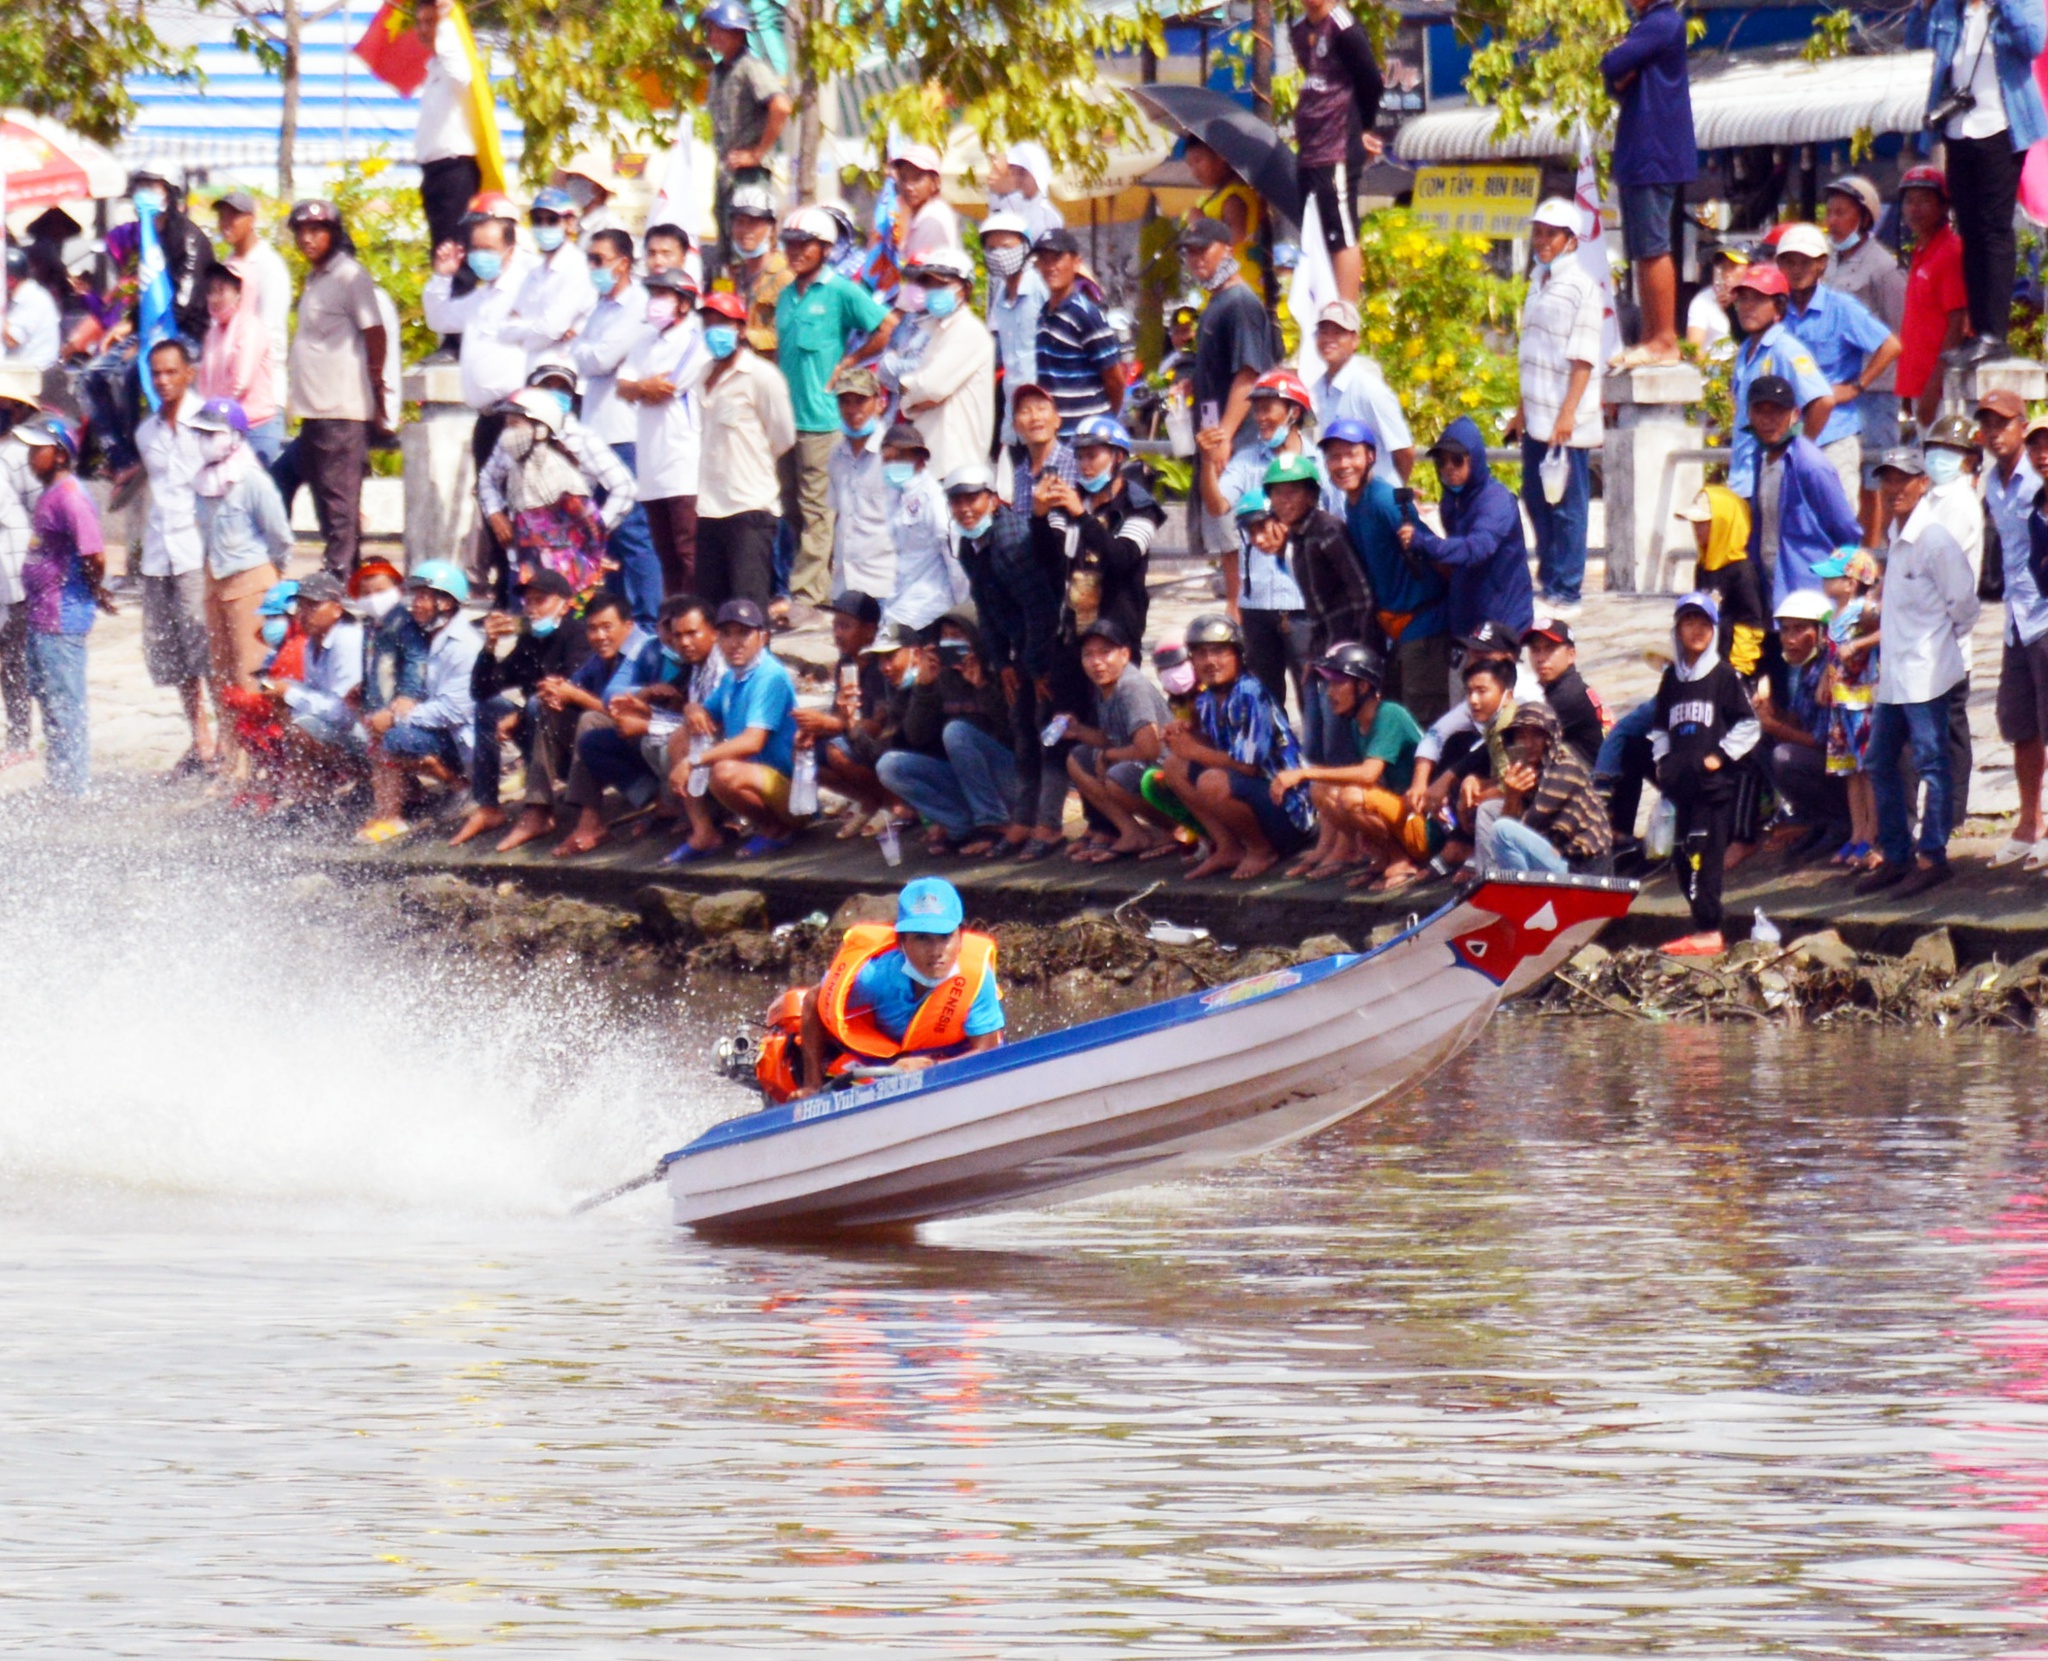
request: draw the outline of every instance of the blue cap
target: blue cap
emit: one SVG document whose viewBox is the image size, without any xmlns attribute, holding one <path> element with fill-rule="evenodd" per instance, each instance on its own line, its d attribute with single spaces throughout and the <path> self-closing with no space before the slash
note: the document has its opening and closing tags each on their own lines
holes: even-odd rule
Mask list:
<svg viewBox="0 0 2048 1661">
<path fill-rule="evenodd" d="M 1086 418 L 1078 425 L 1071 441 L 1075 448 L 1090 443 L 1112 445 L 1129 454 L 1133 448 L 1133 439 L 1125 427 L 1117 420 L 1104 416 Z"/>
<path fill-rule="evenodd" d="M 1334 441 L 1368 445 L 1377 452 L 1381 447 L 1379 436 L 1372 427 L 1363 421 L 1351 418 L 1341 418 L 1328 424 L 1322 431 L 1318 440 L 1319 446 L 1325 446 Z"/>
<path fill-rule="evenodd" d="M 755 19 L 750 7 L 741 0 L 716 0 L 702 12 L 701 22 L 707 26 L 714 26 L 747 33 L 756 27 Z"/>
<path fill-rule="evenodd" d="M 1813 577 L 1822 580 L 1845 577 L 1849 574 L 1850 561 L 1862 550 L 1856 544 L 1838 548 L 1830 557 L 1815 564 L 1812 569 Z"/>
<path fill-rule="evenodd" d="M 1702 590 L 1695 590 L 1679 597 L 1674 608 L 1674 616 L 1689 610 L 1701 611 L 1714 623 L 1718 625 L 1720 615 L 1717 600 L 1712 593 Z"/>
<path fill-rule="evenodd" d="M 259 615 L 267 617 L 289 616 L 293 612 L 301 587 L 297 581 L 285 580 L 274 584 L 265 592 L 259 606 Z"/>
<path fill-rule="evenodd" d="M 576 211 L 576 202 L 566 189 L 549 185 L 537 192 L 530 205 L 529 212 L 547 212 L 561 215 Z"/>
<path fill-rule="evenodd" d="M 896 930 L 898 934 L 912 933 L 948 935 L 963 927 L 964 909 L 959 894 L 952 884 L 939 877 L 920 877 L 906 884 L 899 897 Z"/>
</svg>

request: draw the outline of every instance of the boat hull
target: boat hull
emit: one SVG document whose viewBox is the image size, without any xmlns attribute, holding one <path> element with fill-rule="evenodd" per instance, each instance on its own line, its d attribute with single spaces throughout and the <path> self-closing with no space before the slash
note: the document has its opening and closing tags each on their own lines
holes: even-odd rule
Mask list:
<svg viewBox="0 0 2048 1661">
<path fill-rule="evenodd" d="M 1537 982 L 1631 903 L 1635 885 L 1597 879 L 1493 879 L 1370 954 L 1324 959 L 907 1074 L 749 1114 L 716 1127 L 665 1162 L 676 1222 L 703 1231 L 789 1234 L 879 1227 L 1080 1198 L 1217 1166 L 1311 1135 L 1414 1084 L 1469 1045 L 1505 996 Z"/>
</svg>

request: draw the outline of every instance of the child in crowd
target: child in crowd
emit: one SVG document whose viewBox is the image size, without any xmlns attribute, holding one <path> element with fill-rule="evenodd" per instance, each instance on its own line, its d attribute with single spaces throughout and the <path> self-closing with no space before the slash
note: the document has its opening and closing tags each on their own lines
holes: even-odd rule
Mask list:
<svg viewBox="0 0 2048 1661">
<path fill-rule="evenodd" d="M 1757 563 L 1748 556 L 1752 525 L 1748 504 L 1724 485 L 1708 485 L 1678 517 L 1691 522 L 1696 546 L 1695 587 L 1716 597 L 1721 616 L 1719 654 L 1746 680 L 1758 672 L 1766 627 L 1762 580 Z"/>
<path fill-rule="evenodd" d="M 1159 814 L 1141 794 L 1146 770 L 1158 761 L 1166 731 L 1176 723 L 1165 696 L 1132 662 L 1131 643 L 1115 620 L 1099 619 L 1081 633 L 1081 666 L 1096 691 L 1091 724 L 1070 723 L 1066 735 L 1076 741 L 1067 761 L 1067 774 L 1081 794 L 1118 828 L 1118 838 L 1080 857 L 1095 864 L 1125 858 L 1154 859 L 1174 851 L 1173 822 Z"/>
<path fill-rule="evenodd" d="M 10 440 L 27 448 L 30 469 L 43 488 L 32 515 L 29 554 L 20 572 L 28 621 L 31 686 L 42 713 L 47 746 L 47 776 L 50 788 L 70 796 L 84 796 L 90 783 L 86 665 L 88 636 L 103 601 L 104 543 L 96 510 L 75 474 L 79 445 L 78 429 L 62 416 L 43 414 L 15 426 Z"/>
<path fill-rule="evenodd" d="M 1859 547 L 1845 547 L 1815 569 L 1834 610 L 1828 626 L 1826 651 L 1828 662 L 1822 696 L 1829 709 L 1826 765 L 1829 775 L 1845 780 L 1851 821 L 1850 840 L 1832 856 L 1831 864 L 1858 871 L 1874 870 L 1883 860 L 1877 850 L 1877 814 L 1874 782 L 1862 765 L 1869 742 L 1879 675 L 1881 634 L 1877 588 L 1880 574 L 1873 555 Z"/>
<path fill-rule="evenodd" d="M 1720 655 L 1716 646 L 1720 620 L 1714 596 L 1697 590 L 1678 599 L 1674 622 L 1675 661 L 1665 670 L 1657 694 L 1650 738 L 1659 790 L 1674 803 L 1677 813 L 1676 867 L 1695 921 L 1695 932 L 1662 948 L 1674 956 L 1712 956 L 1725 950 L 1722 932 L 1722 883 L 1735 806 L 1737 769 L 1758 743 L 1762 733 L 1740 676 Z"/>
<path fill-rule="evenodd" d="M 1557 717 L 1565 739 L 1590 767 L 1598 755 L 1609 723 L 1603 703 L 1578 671 L 1575 635 L 1568 621 L 1539 615 L 1525 639 L 1531 666 L 1543 692 L 1543 701 Z"/>
<path fill-rule="evenodd" d="M 1180 636 L 1167 636 L 1154 647 L 1152 658 L 1154 672 L 1165 696 L 1171 726 L 1194 729 L 1198 685 L 1189 652 Z M 1139 788 L 1141 797 L 1161 822 L 1175 826 L 1175 840 L 1191 848 L 1201 842 L 1202 832 L 1200 823 L 1172 791 L 1161 767 L 1155 762 L 1142 775 Z"/>
</svg>

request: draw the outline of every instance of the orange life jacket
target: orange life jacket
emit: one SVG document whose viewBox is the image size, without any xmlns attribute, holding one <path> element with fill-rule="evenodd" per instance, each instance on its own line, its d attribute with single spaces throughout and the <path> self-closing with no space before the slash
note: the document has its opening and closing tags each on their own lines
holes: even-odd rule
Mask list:
<svg viewBox="0 0 2048 1661">
<path fill-rule="evenodd" d="M 898 946 L 894 928 L 881 924 L 857 924 L 850 928 L 818 988 L 818 1013 L 828 1033 L 848 1050 L 870 1059 L 888 1061 L 901 1054 L 945 1050 L 966 1040 L 965 1019 L 984 983 L 994 975 L 995 941 L 986 935 L 964 931 L 955 972 L 925 995 L 900 1040 L 892 1039 L 875 1024 L 870 1011 L 849 1012 L 847 1007 L 857 976 L 866 965 Z"/>
</svg>

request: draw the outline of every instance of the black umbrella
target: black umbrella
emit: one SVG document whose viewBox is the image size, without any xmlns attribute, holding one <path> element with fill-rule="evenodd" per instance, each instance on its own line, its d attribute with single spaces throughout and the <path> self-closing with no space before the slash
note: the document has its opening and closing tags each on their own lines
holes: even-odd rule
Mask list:
<svg viewBox="0 0 2048 1661">
<path fill-rule="evenodd" d="M 1298 225 L 1302 206 L 1296 178 L 1294 154 L 1267 123 L 1229 97 L 1205 87 L 1173 84 L 1150 84 L 1125 89 L 1168 129 L 1200 141 L 1218 154 L 1282 217 Z"/>
</svg>

